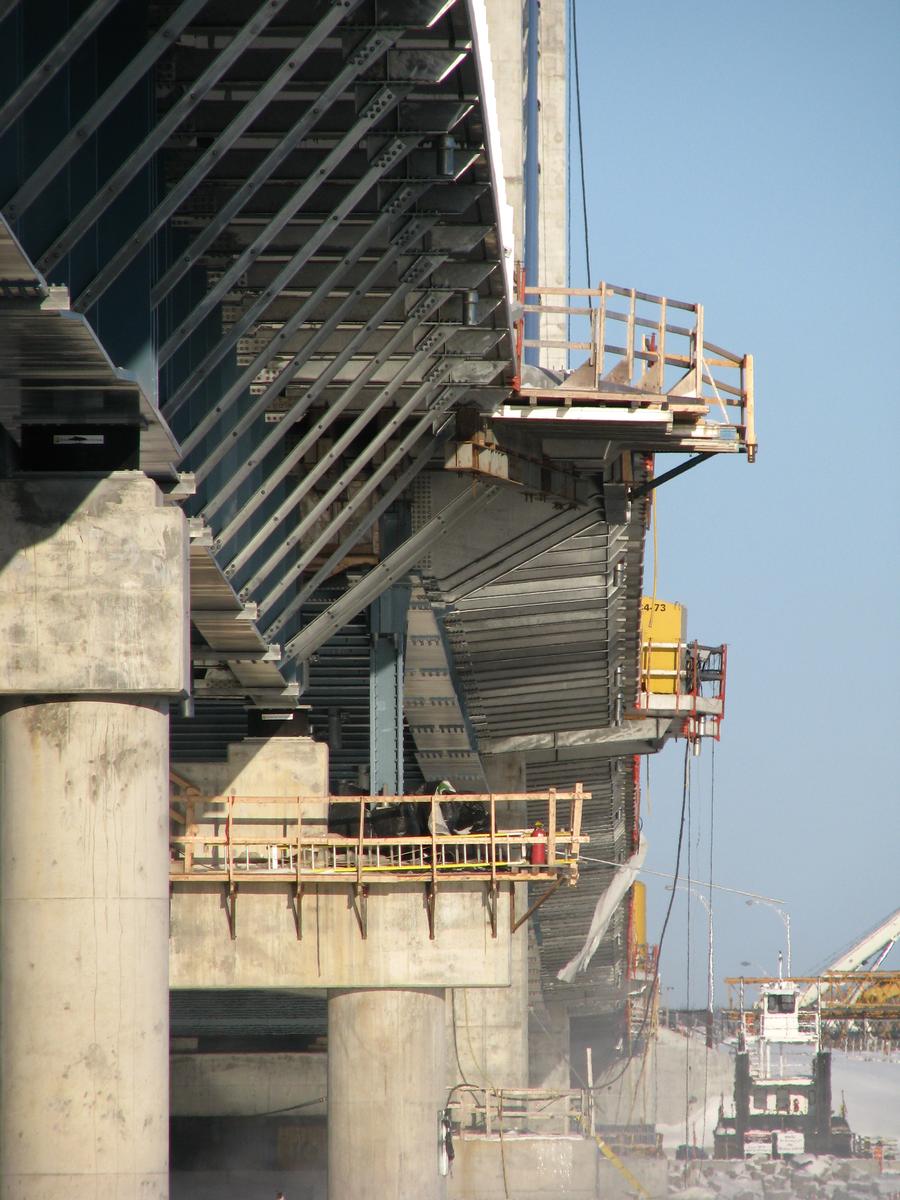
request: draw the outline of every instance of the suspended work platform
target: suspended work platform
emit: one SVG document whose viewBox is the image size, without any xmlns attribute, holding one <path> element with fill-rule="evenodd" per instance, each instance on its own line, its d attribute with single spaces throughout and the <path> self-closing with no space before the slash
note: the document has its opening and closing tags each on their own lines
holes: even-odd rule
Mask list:
<svg viewBox="0 0 900 1200">
<path fill-rule="evenodd" d="M 172 823 L 185 831 L 170 835 L 172 881 L 272 881 L 282 878 L 313 882 L 354 879 L 383 884 L 404 880 L 482 881 L 498 874 L 506 881 L 560 880 L 573 885 L 577 882 L 579 847 L 590 839 L 580 833 L 583 800 L 592 798 L 579 787 L 570 792 L 451 795 L 449 800 L 475 817 L 475 826 L 453 832 L 441 812 L 449 797 L 424 796 L 188 796 L 172 803 Z M 541 832 L 532 827 L 498 827 L 498 807 L 527 802 L 532 812 L 544 808 Z M 336 825 L 347 832 L 333 832 Z"/>
<path fill-rule="evenodd" d="M 516 349 L 517 369 L 512 397 L 498 415 L 505 421 L 552 422 L 567 428 L 569 438 L 594 436 L 627 441 L 640 434 L 640 445 L 650 452 L 745 453 L 751 463 L 756 454 L 752 355 L 739 355 L 705 340 L 703 306 L 604 283 L 585 289 L 525 285 L 520 275 Z M 566 361 L 570 369 L 552 371 L 531 364 L 540 352 Z M 541 336 L 530 337 L 535 322 Z"/>
</svg>

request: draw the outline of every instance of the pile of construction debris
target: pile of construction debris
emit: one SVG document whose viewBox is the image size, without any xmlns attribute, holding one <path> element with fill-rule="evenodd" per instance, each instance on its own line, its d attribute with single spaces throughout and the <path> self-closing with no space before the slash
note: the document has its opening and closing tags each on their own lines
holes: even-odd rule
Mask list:
<svg viewBox="0 0 900 1200">
<path fill-rule="evenodd" d="M 872 1159 L 844 1159 L 825 1156 L 799 1155 L 790 1159 L 776 1160 L 695 1161 L 685 1169 L 686 1164 L 670 1161 L 668 1195 L 682 1200 L 829 1200 L 900 1200 L 900 1169 L 878 1172 L 877 1165 Z"/>
</svg>

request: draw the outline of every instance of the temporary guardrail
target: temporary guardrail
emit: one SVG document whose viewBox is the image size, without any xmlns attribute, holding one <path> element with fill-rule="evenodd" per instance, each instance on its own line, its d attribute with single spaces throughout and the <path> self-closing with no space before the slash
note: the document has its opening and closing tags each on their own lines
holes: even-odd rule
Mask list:
<svg viewBox="0 0 900 1200">
<path fill-rule="evenodd" d="M 371 886 L 389 887 L 401 881 L 424 882 L 431 935 L 437 887 L 472 880 L 488 886 L 492 930 L 496 936 L 496 898 L 501 883 L 546 881 L 550 886 L 521 916 L 511 915 L 512 930 L 517 929 L 563 883 L 576 884 L 580 847 L 590 839 L 581 833 L 582 802 L 592 797 L 577 784 L 572 792 L 411 795 L 248 796 L 203 794 L 175 775 L 175 791 L 170 808 L 170 883 L 223 883 L 233 898 L 238 886 L 290 881 L 301 896 L 304 887 L 331 881 L 349 883 L 360 900 L 358 918 L 365 937 L 364 901 Z M 526 827 L 513 823 L 514 815 L 527 801 L 530 813 L 541 812 L 541 819 Z"/>
</svg>

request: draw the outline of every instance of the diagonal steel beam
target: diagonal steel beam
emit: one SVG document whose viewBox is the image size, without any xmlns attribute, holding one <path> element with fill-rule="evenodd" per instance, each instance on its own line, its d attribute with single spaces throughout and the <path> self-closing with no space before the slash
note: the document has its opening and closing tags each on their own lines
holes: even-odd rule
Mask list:
<svg viewBox="0 0 900 1200">
<path fill-rule="evenodd" d="M 420 403 L 418 396 L 413 394 L 367 444 L 351 465 L 341 472 L 339 477 L 278 543 L 266 562 L 246 582 L 243 589 L 252 592 L 270 574 L 284 557 L 304 536 L 326 510 L 347 488 Z M 226 573 L 235 565 L 240 566 L 273 533 L 273 527 L 285 520 L 356 438 L 386 406 L 404 380 L 396 377 L 368 405 L 271 514 L 267 515 L 265 525 L 245 543 Z M 402 374 L 404 379 L 453 335 L 452 327 L 442 327 L 428 334 L 404 367 Z M 304 439 L 308 450 L 318 439 L 318 434 L 311 431 Z"/>
<path fill-rule="evenodd" d="M 407 337 L 412 335 L 418 325 L 442 303 L 446 294 L 428 292 L 414 305 L 404 323 L 326 410 L 302 439 L 281 459 L 262 485 L 241 506 L 240 510 L 212 543 L 217 551 L 240 529 L 317 440 L 349 406 L 387 360 L 395 348 Z M 321 391 L 363 344 L 373 329 L 368 329 L 364 337 L 361 331 L 320 376 L 307 395 L 315 388 Z M 266 528 L 242 543 L 241 549 L 224 571 L 229 578 L 245 561 L 251 549 L 269 534 L 283 517 L 277 509 L 275 514 L 266 517 Z M 406 376 L 413 368 L 406 362 L 400 372 Z M 397 297 L 391 297 L 382 310 L 397 302 Z M 283 421 L 277 432 L 284 435 Z M 402 380 L 397 380 L 394 386 L 400 386 Z"/>
<path fill-rule="evenodd" d="M 448 408 L 465 393 L 466 388 L 452 387 L 445 389 L 429 406 L 428 410 L 407 433 L 358 491 L 339 511 L 332 519 L 330 523 L 290 566 L 283 571 L 277 586 L 270 591 L 261 605 L 261 610 L 267 612 L 284 592 L 299 578 L 329 541 L 355 514 L 382 482 L 414 448 L 423 435 Z M 282 612 L 281 617 L 293 610 L 293 602 Z M 434 390 L 428 385 L 421 390 L 428 391 Z M 439 370 L 445 371 L 444 364 L 438 364 Z"/>
<path fill-rule="evenodd" d="M 162 118 L 148 135 L 100 187 L 91 200 L 38 260 L 39 268 L 45 273 L 53 268 L 90 228 L 196 106 L 284 6 L 288 0 L 264 0 L 256 12 L 185 93 Z M 51 159 L 56 174 L 55 154 Z"/>
<path fill-rule="evenodd" d="M 269 642 L 290 617 L 301 608 L 322 583 L 329 578 L 333 571 L 425 468 L 437 448 L 450 432 L 452 421 L 449 417 L 435 435 L 428 438 L 417 455 L 395 479 L 373 506 L 351 530 L 334 551 L 266 630 L 263 635 Z"/>
<path fill-rule="evenodd" d="M 448 601 L 455 603 L 488 586 L 513 570 L 525 565 L 563 544 L 571 538 L 596 526 L 605 524 L 598 511 L 572 507 L 557 514 L 509 542 L 503 548 L 503 557 L 498 561 L 495 550 L 466 565 L 451 575 L 441 580 L 441 591 Z"/>
<path fill-rule="evenodd" d="M 94 0 L 30 74 L 0 108 L 0 135 L 8 128 L 67 63 L 78 49 L 102 21 L 119 0 Z M 5 15 L 0 6 L 0 21 Z"/>
<path fill-rule="evenodd" d="M 282 326 L 182 442 L 182 452 L 186 458 L 242 395 L 278 353 L 281 347 L 305 324 L 332 292 L 338 288 L 346 273 L 354 267 L 378 236 L 422 194 L 422 188 L 402 186 L 385 206 L 384 210 L 354 246 Z M 433 224 L 433 219 L 414 218 L 406 224 L 393 241 L 387 255 L 383 256 L 380 265 L 388 265 Z M 233 433 L 232 437 L 240 436 L 265 409 L 272 397 L 271 388 L 267 388 L 242 417 L 240 423 L 242 427 Z M 202 465 L 200 479 L 204 478 L 229 449 L 228 438 L 222 438 L 216 448 Z"/>
<path fill-rule="evenodd" d="M 389 112 L 393 110 L 409 89 L 383 86 L 366 106 L 351 128 L 325 157 L 310 177 L 296 190 L 246 249 L 241 253 L 161 347 L 158 352 L 158 362 L 163 365 L 210 313 L 264 250 L 370 130 Z M 394 139 L 370 162 L 370 167 L 385 170 L 403 153 L 404 139 Z"/>
<path fill-rule="evenodd" d="M 177 412 L 214 368 L 258 321 L 283 289 L 287 287 L 303 267 L 365 195 L 384 176 L 381 165 L 371 167 L 346 195 L 334 211 L 316 229 L 229 330 L 211 349 L 165 404 L 167 419 Z M 419 143 L 417 138 L 404 139 L 407 153 Z M 395 214 L 386 212 L 375 223 L 382 227 L 386 219 Z M 310 307 L 307 301 L 301 308 L 304 312 Z M 189 452 L 186 442 L 182 451 Z M 340 268 L 345 268 L 346 259 Z"/>
<path fill-rule="evenodd" d="M 72 307 L 82 312 L 93 305 L 180 206 L 204 180 L 212 166 L 220 160 L 240 136 L 284 87 L 341 21 L 360 4 L 362 0 L 348 0 L 344 6 L 332 5 L 297 47 L 291 50 L 286 59 L 169 192 L 153 212 L 126 241 L 100 271 L 82 290 L 72 303 Z"/>
<path fill-rule="evenodd" d="M 350 54 L 344 67 L 262 161 L 170 267 L 151 291 L 151 304 L 158 305 L 223 231 L 251 197 L 268 179 L 325 114 L 329 107 L 361 74 L 375 63 L 390 47 L 398 36 L 396 29 L 374 31 Z"/>
<path fill-rule="evenodd" d="M 194 475 L 202 481 L 216 463 L 222 459 L 239 437 L 249 429 L 262 412 L 292 380 L 311 355 L 338 328 L 340 323 L 351 311 L 358 297 L 379 279 L 388 265 L 403 252 L 400 246 L 393 243 L 385 255 L 370 270 L 313 336 L 292 358 L 230 431 L 228 438 L 222 438 L 202 463 L 194 469 Z M 252 469 L 283 437 L 286 429 L 302 417 L 326 386 L 320 378 L 305 391 L 285 412 L 278 427 L 266 436 L 234 478 L 235 485 L 242 483 Z M 388 313 L 396 298 L 392 295 L 375 316 Z M 222 506 L 215 496 L 209 503 L 212 514 Z M 329 379 L 340 369 L 331 365 Z M 357 336 L 368 336 L 369 328 L 364 335 L 362 329 Z"/>
<path fill-rule="evenodd" d="M 470 519 L 492 502 L 502 489 L 496 484 L 486 486 L 476 478 L 468 487 L 330 606 L 285 645 L 282 661 L 306 660 L 344 626 L 366 608 L 391 585 L 404 577 L 410 568 L 425 555 L 434 544 L 465 518 Z"/>
<path fill-rule="evenodd" d="M 420 285 L 425 276 L 444 260 L 445 255 L 421 257 L 405 274 L 400 285 L 321 373 L 317 379 L 303 394 L 239 469 L 231 475 L 225 485 L 204 505 L 203 514 L 208 522 L 253 470 L 284 436 L 285 430 L 305 412 L 364 344 L 369 337 L 384 321 L 394 306 Z M 322 344 L 338 326 L 357 297 L 352 293 L 323 325 L 272 384 L 276 394 L 293 378 L 315 347 Z M 263 496 L 257 502 L 249 501 L 228 527 L 229 531 L 213 544 L 217 550 L 230 535 L 232 527 L 236 528 L 251 514 L 248 510 L 252 503 L 254 512 Z M 341 398 L 329 410 L 335 417 L 351 401 L 363 384 L 357 385 L 358 377 L 347 388 Z M 380 274 L 380 263 L 372 271 Z M 407 332 L 408 320 L 402 329 Z"/>
</svg>

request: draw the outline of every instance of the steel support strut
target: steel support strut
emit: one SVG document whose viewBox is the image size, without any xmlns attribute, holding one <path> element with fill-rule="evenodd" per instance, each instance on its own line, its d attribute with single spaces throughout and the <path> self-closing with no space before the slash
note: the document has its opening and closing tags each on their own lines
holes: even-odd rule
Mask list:
<svg viewBox="0 0 900 1200">
<path fill-rule="evenodd" d="M 330 637 L 361 612 L 385 590 L 405 574 L 439 539 L 463 519 L 472 517 L 496 498 L 501 489 L 495 484 L 485 486 L 478 480 L 473 480 L 473 484 L 448 504 L 342 596 L 285 646 L 284 660 L 298 659 L 303 661 L 328 641 Z"/>
</svg>

